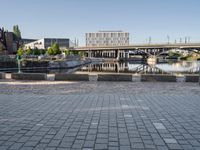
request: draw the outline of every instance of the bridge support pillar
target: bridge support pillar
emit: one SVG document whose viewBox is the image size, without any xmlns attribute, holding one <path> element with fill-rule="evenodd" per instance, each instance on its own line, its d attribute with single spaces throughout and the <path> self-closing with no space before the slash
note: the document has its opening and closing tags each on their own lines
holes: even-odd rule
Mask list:
<svg viewBox="0 0 200 150">
<path fill-rule="evenodd" d="M 92 52 L 90 51 L 88 51 L 88 57 L 91 58 L 92 54 Z"/>
<path fill-rule="evenodd" d="M 115 50 L 115 57 L 118 61 L 119 59 L 119 50 Z"/>
<path fill-rule="evenodd" d="M 147 63 L 151 65 L 153 65 L 157 63 L 157 57 L 155 56 L 151 56 L 147 59 Z"/>
<path fill-rule="evenodd" d="M 127 50 L 126 49 L 124 54 L 126 55 L 124 56 L 126 61 L 127 60 L 129 59 L 129 51 Z"/>
</svg>

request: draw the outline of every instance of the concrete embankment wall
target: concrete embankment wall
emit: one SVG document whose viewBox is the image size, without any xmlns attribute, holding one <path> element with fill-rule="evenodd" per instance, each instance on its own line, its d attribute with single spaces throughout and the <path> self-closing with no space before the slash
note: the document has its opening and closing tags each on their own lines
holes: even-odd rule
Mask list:
<svg viewBox="0 0 200 150">
<path fill-rule="evenodd" d="M 156 81 L 161 82 L 176 82 L 177 80 L 176 81 L 176 76 L 170 75 L 141 75 L 141 81 L 148 82 L 158 82 Z"/>
<path fill-rule="evenodd" d="M 132 81 L 132 75 L 118 74 L 98 74 L 97 82 L 98 81 Z"/>
<path fill-rule="evenodd" d="M 5 79 L 5 74 L 4 73 L 0 73 L 0 79 Z"/>
<path fill-rule="evenodd" d="M 14 73 L 12 74 L 11 75 L 11 79 L 20 80 L 47 80 L 47 74 L 41 73 Z"/>
<path fill-rule="evenodd" d="M 119 82 L 117 81 L 138 82 L 199 82 L 200 80 L 199 75 L 187 75 L 183 76 L 165 75 L 141 75 L 121 74 L 95 74 L 97 75 L 91 74 L 70 74 L 58 73 L 60 74 L 55 74 L 52 80 L 59 81 L 111 81 L 115 82 L 113 81 Z M 11 79 L 20 80 L 50 80 L 47 78 L 47 74 L 43 73 L 12 73 L 11 75 Z M 0 79 L 5 79 L 5 75 L 4 73 L 0 73 Z"/>
<path fill-rule="evenodd" d="M 198 75 L 186 75 L 185 78 L 185 82 L 199 82 L 200 78 L 200 76 Z"/>
<path fill-rule="evenodd" d="M 55 74 L 55 81 L 89 81 L 89 75 L 87 74 Z"/>
</svg>

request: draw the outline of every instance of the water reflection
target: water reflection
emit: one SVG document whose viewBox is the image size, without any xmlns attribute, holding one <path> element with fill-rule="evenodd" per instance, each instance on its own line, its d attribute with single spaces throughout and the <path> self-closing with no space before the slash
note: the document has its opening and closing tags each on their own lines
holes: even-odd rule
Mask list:
<svg viewBox="0 0 200 150">
<path fill-rule="evenodd" d="M 145 74 L 198 74 L 200 69 L 200 61 L 180 61 L 176 62 L 171 62 L 159 63 L 154 65 L 150 65 L 145 63 L 137 62 L 107 62 L 91 64 L 86 66 L 74 68 L 57 69 L 47 68 L 37 67 L 39 68 L 22 68 L 21 72 L 28 73 L 73 73 L 78 71 L 79 72 L 92 72 L 101 73 L 99 72 L 108 73 L 118 73 Z M 15 72 L 19 71 L 18 70 L 17 68 L 8 68 L 4 69 L 0 69 L 0 71 L 8 73 Z"/>
<path fill-rule="evenodd" d="M 175 62 L 161 63 L 153 65 L 145 64 L 147 63 L 128 62 L 119 62 L 121 63 L 115 62 L 107 62 L 95 64 L 91 64 L 83 67 L 78 71 L 89 72 L 103 72 L 122 73 L 130 73 L 149 74 L 173 74 L 171 73 L 179 74 L 183 74 L 198 73 L 198 72 L 200 68 L 200 61 L 178 61 L 180 62 Z"/>
</svg>

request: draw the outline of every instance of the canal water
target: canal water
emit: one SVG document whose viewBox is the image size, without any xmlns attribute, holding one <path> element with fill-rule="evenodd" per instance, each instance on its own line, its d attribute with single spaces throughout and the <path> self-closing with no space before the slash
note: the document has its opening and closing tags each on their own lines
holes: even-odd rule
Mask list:
<svg viewBox="0 0 200 150">
<path fill-rule="evenodd" d="M 115 73 L 124 73 L 143 74 L 175 74 L 179 75 L 184 74 L 197 74 L 199 73 L 200 65 L 200 61 L 169 61 L 167 62 L 154 64 L 150 64 L 138 62 L 114 62 L 104 62 L 102 63 L 92 64 L 85 66 L 78 70 L 80 72 L 94 72 Z"/>
<path fill-rule="evenodd" d="M 161 63 L 154 64 L 150 64 L 139 62 L 129 61 L 131 62 L 103 62 L 93 63 L 83 66 L 75 68 L 65 69 L 59 69 L 39 68 L 41 67 L 34 68 L 30 68 L 22 69 L 21 72 L 32 73 L 76 73 L 74 72 L 83 73 L 121 73 L 142 74 L 174 74 L 178 75 L 187 74 L 197 74 L 199 73 L 200 65 L 200 61 L 169 61 Z M 18 72 L 18 68 L 14 68 L 10 69 L 6 68 L 2 69 L 1 67 L 0 72 L 5 72 L 9 73 L 14 72 Z"/>
</svg>

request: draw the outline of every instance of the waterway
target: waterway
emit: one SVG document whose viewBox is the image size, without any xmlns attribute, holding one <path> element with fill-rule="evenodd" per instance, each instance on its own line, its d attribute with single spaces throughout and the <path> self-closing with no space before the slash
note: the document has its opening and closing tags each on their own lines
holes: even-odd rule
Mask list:
<svg viewBox="0 0 200 150">
<path fill-rule="evenodd" d="M 120 63 L 112 62 L 105 62 L 96 64 L 92 64 L 85 66 L 78 70 L 80 72 L 91 72 L 95 73 L 95 72 L 114 73 L 123 73 L 142 74 L 174 74 L 178 75 L 183 74 L 197 74 L 199 73 L 200 65 L 200 61 L 166 61 L 168 62 L 154 64 L 150 64 L 138 62 L 118 62 Z"/>
<path fill-rule="evenodd" d="M 75 72 L 82 73 L 117 73 L 138 74 L 173 74 L 177 75 L 188 74 L 198 74 L 200 69 L 200 61 L 170 61 L 154 64 L 150 64 L 139 62 L 133 61 L 129 61 L 131 62 L 103 62 L 93 63 L 75 68 L 65 69 L 54 69 L 37 67 L 35 68 L 30 68 L 22 69 L 21 72 L 28 73 L 77 73 Z M 6 68 L 2 69 L 1 67 L 0 72 L 12 73 L 10 72 L 18 72 L 18 68 L 14 68 L 10 69 Z"/>
</svg>

